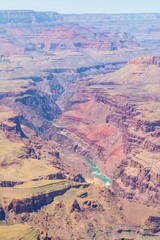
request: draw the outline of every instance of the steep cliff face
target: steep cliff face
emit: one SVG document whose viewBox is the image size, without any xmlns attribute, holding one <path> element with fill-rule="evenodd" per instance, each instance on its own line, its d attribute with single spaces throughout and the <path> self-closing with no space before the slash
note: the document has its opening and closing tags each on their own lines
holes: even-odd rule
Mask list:
<svg viewBox="0 0 160 240">
<path fill-rule="evenodd" d="M 29 10 L 20 11 L 16 10 L 8 10 L 4 11 L 0 11 L 0 24 L 15 23 L 15 24 L 20 23 L 33 23 L 38 22 L 36 23 L 45 22 L 53 22 L 58 20 L 62 20 L 62 16 L 59 14 L 55 12 L 37 12 Z"/>
<path fill-rule="evenodd" d="M 155 65 L 159 67 L 160 65 L 160 58 L 155 56 L 149 56 L 147 57 L 139 57 L 132 59 L 129 63 L 129 64 L 144 65 L 148 66 L 149 65 Z"/>
<path fill-rule="evenodd" d="M 22 195 L 26 196 L 22 199 L 21 199 L 19 194 L 18 187 L 17 189 L 13 187 L 10 193 L 12 196 L 12 192 L 16 198 L 12 198 L 6 193 L 4 193 L 10 189 L 5 188 L 4 187 L 2 191 L 4 195 L 6 200 L 4 200 L 9 202 L 7 206 L 7 204 L 5 204 L 5 208 L 7 211 L 11 211 L 16 213 L 17 214 L 23 213 L 26 212 L 33 212 L 37 211 L 42 208 L 42 206 L 48 205 L 49 204 L 53 202 L 55 197 L 62 195 L 64 195 L 69 189 L 74 188 L 78 188 L 82 185 L 77 183 L 72 182 L 68 183 L 67 181 L 60 181 L 52 180 L 48 181 L 46 180 L 45 182 L 46 186 L 43 186 L 43 181 L 41 181 L 41 186 L 36 188 L 36 184 L 35 183 L 35 188 L 32 196 L 32 194 L 26 194 L 25 190 L 27 191 L 27 189 L 25 189 L 25 184 L 24 183 L 24 189 L 22 184 L 22 190 L 20 190 L 25 192 Z M 28 189 L 29 193 L 33 191 L 33 189 L 31 186 L 31 189 Z M 17 191 L 18 196 L 17 198 L 16 193 Z M 34 183 L 30 184 L 33 185 L 33 184 Z M 40 190 L 43 189 L 43 191 Z"/>
<path fill-rule="evenodd" d="M 67 186 L 67 182 L 63 181 L 54 181 L 55 187 L 51 186 L 54 182 L 50 180 L 46 182 L 41 181 L 38 184 L 34 183 L 34 185 L 42 185 L 35 189 L 37 196 L 29 198 L 17 199 L 10 199 L 13 192 L 6 198 L 7 188 L 3 194 L 5 196 L 3 203 L 6 213 L 6 220 L 14 224 L 23 223 L 31 224 L 37 228 L 42 229 L 46 229 L 51 239 L 61 238 L 65 234 L 66 239 L 81 237 L 82 238 L 105 238 L 111 231 L 113 220 L 116 225 L 123 222 L 123 215 L 119 207 L 118 202 L 115 198 L 113 193 L 109 190 L 92 184 L 82 184 L 70 182 L 73 186 L 68 188 Z M 44 202 L 44 194 L 43 196 L 39 193 L 46 189 L 49 189 L 45 196 L 46 200 Z M 22 188 L 19 188 L 24 194 L 25 186 L 29 189 L 25 183 Z M 99 231 L 102 225 L 103 225 L 103 230 Z M 14 188 L 14 194 L 18 189 Z M 54 192 L 54 199 L 51 197 Z M 32 190 L 27 192 L 33 191 L 33 187 L 29 190 Z M 97 221 L 102 223 L 97 225 Z M 102 218 L 106 220 L 102 222 Z M 116 211 L 119 214 L 115 215 Z M 102 198 L 99 198 L 100 194 Z M 33 198 L 36 200 L 33 202 Z M 30 203 L 32 198 L 32 204 Z M 94 219 L 94 222 L 90 219 Z"/>
<path fill-rule="evenodd" d="M 128 69 L 133 69 L 133 66 L 139 66 L 143 65 L 143 75 L 136 76 L 136 85 L 132 77 L 132 73 L 128 71 L 127 76 L 123 75 L 123 82 L 119 81 L 118 73 L 125 74 L 126 67 L 114 73 L 106 75 L 101 78 L 97 77 L 90 79 L 84 79 L 73 84 L 74 92 L 70 101 L 74 103 L 70 105 L 70 110 L 63 113 L 60 118 L 60 122 L 67 133 L 64 137 L 74 139 L 72 142 L 68 140 L 69 144 L 72 144 L 78 153 L 87 156 L 95 161 L 105 174 L 113 176 L 113 183 L 112 187 L 117 194 L 122 197 L 132 199 L 139 199 L 144 202 L 159 203 L 160 200 L 158 187 L 159 183 L 159 163 L 158 158 L 160 150 L 159 133 L 159 101 L 157 100 L 150 103 L 148 99 L 152 97 L 152 89 L 148 89 L 153 83 L 150 79 L 150 74 L 147 79 L 143 77 L 153 64 L 156 69 L 154 73 L 159 72 L 159 57 L 140 57 L 132 60 L 127 66 Z M 142 92 L 137 92 L 137 100 L 135 97 L 135 88 L 139 88 L 139 83 L 143 84 L 143 89 L 147 89 L 145 97 Z M 122 91 L 125 87 L 129 89 L 122 96 Z M 155 94 L 159 95 L 159 88 L 156 88 Z M 152 81 L 158 82 L 159 75 Z M 84 144 L 81 143 L 79 139 L 81 139 Z M 64 140 L 65 147 L 67 145 Z M 131 79 L 129 78 L 130 73 Z"/>
<path fill-rule="evenodd" d="M 5 219 L 5 213 L 3 207 L 1 206 L 1 202 L 0 205 L 0 221 Z"/>
<path fill-rule="evenodd" d="M 20 122 L 20 117 L 18 116 L 14 116 L 16 117 L 10 118 L 9 117 L 8 122 L 2 121 L 0 124 L 0 130 L 2 130 L 2 131 L 7 133 L 8 132 L 12 132 L 16 134 L 19 134 L 21 138 L 27 138 L 27 137 L 24 133 L 21 127 Z"/>
<path fill-rule="evenodd" d="M 41 95 L 36 92 L 36 90 L 30 91 L 32 93 L 28 94 L 27 92 L 23 94 L 25 95 L 24 96 L 20 98 L 16 98 L 15 103 L 21 102 L 20 103 L 26 106 L 38 115 L 41 116 L 49 121 L 52 121 L 55 117 L 56 115 L 60 115 L 61 113 L 60 109 L 58 107 L 50 97 L 46 95 L 41 96 Z"/>
<path fill-rule="evenodd" d="M 15 129 L 16 133 L 20 133 L 21 137 L 26 137 L 22 130 L 20 126 L 20 121 L 24 125 L 29 127 L 34 130 L 39 131 L 43 131 L 47 125 L 48 124 L 55 119 L 62 113 L 60 109 L 56 103 L 56 101 L 60 95 L 64 92 L 64 88 L 60 85 L 57 79 L 54 79 L 52 75 L 48 75 L 43 78 L 37 77 L 31 77 L 32 81 L 29 85 L 27 89 L 21 88 L 21 90 L 16 93 L 12 94 L 8 93 L 9 94 L 3 94 L 1 98 L 4 105 L 10 106 L 12 108 L 20 115 L 14 119 L 9 120 L 15 123 Z M 27 78 L 21 80 L 25 82 Z M 13 101 L 8 101 L 11 97 Z M 5 127 L 2 123 L 0 127 Z M 14 131 L 14 126 L 9 128 L 13 128 Z M 34 115 L 34 120 L 33 118 Z"/>
</svg>

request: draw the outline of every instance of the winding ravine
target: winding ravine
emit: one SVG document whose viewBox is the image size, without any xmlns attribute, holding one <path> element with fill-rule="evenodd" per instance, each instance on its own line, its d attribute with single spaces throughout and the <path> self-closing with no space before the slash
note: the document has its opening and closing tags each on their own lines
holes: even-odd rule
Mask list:
<svg viewBox="0 0 160 240">
<path fill-rule="evenodd" d="M 108 187 L 111 183 L 111 181 L 105 177 L 105 176 L 101 174 L 101 172 L 94 163 L 91 163 L 93 162 L 89 159 L 85 157 L 85 158 L 90 165 L 91 165 L 91 169 L 93 170 L 92 175 L 98 178 L 105 183 L 105 187 Z"/>
</svg>

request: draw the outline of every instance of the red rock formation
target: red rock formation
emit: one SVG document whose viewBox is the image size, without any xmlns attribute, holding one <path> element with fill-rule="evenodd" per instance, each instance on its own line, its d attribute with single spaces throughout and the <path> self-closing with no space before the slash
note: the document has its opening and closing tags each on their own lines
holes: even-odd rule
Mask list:
<svg viewBox="0 0 160 240">
<path fill-rule="evenodd" d="M 58 50 L 62 51 L 67 49 L 75 51 L 79 51 L 79 49 L 95 49 L 103 51 L 113 51 L 117 50 L 121 48 L 127 48 L 130 46 L 137 46 L 137 44 L 133 37 L 129 35 L 115 31 L 108 30 L 102 32 L 97 29 L 90 29 L 80 26 L 76 23 L 70 22 L 72 23 L 64 22 L 63 20 L 63 16 L 57 13 L 53 12 L 41 12 L 29 11 L 0 11 L 0 20 L 2 24 L 2 39 L 1 37 L 0 42 L 4 47 L 0 47 L 1 53 L 7 57 L 11 55 L 18 54 L 25 55 L 29 52 L 43 50 L 45 49 L 54 51 Z M 57 21 L 55 27 L 49 23 Z M 22 28 L 16 27 L 17 22 Z M 11 26 L 8 26 L 7 23 L 10 23 Z"/>
<path fill-rule="evenodd" d="M 129 60 L 129 64 L 144 65 L 155 65 L 159 67 L 160 65 L 160 58 L 155 56 L 147 56 L 143 57 L 139 57 L 135 58 L 130 61 Z"/>
</svg>

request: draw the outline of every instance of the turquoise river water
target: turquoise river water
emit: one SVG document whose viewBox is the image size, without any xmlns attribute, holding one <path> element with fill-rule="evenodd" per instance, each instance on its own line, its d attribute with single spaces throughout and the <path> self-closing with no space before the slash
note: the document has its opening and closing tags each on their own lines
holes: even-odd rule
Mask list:
<svg viewBox="0 0 160 240">
<path fill-rule="evenodd" d="M 91 165 L 91 169 L 93 170 L 92 175 L 98 178 L 102 181 L 104 182 L 106 188 L 107 187 L 111 184 L 111 181 L 105 177 L 105 176 L 101 174 L 101 172 L 97 167 L 95 164 L 93 164 L 91 160 L 85 157 L 85 158 L 90 165 Z"/>
</svg>

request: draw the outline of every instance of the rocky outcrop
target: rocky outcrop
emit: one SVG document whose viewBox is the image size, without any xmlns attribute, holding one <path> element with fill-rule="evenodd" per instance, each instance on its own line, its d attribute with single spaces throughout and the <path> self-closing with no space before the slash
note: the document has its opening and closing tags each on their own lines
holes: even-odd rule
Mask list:
<svg viewBox="0 0 160 240">
<path fill-rule="evenodd" d="M 29 84 L 34 86 L 35 87 L 31 87 L 24 91 L 19 92 L 14 98 L 15 99 L 14 106 L 12 105 L 19 113 L 20 117 L 20 122 L 24 125 L 34 130 L 43 132 L 45 130 L 52 120 L 56 119 L 62 112 L 56 103 L 56 102 L 58 98 L 64 91 L 64 89 L 60 84 L 58 80 L 54 78 L 52 74 L 48 74 L 43 77 L 45 78 L 35 76 L 30 78 L 32 79 L 34 83 Z M 43 90 L 44 87 L 44 92 Z M 34 120 L 33 118 L 34 115 Z M 38 125 L 37 123 L 38 120 Z"/>
<path fill-rule="evenodd" d="M 55 12 L 37 12 L 29 10 L 8 10 L 4 11 L 0 11 L 0 23 L 2 24 L 13 23 L 17 24 L 18 23 L 33 23 L 38 22 L 36 23 L 45 22 L 53 22 L 57 20 L 61 20 L 62 18 L 63 17 L 59 14 Z"/>
<path fill-rule="evenodd" d="M 28 43 L 24 49 L 24 51 L 36 51 L 36 45 L 33 43 Z"/>
<path fill-rule="evenodd" d="M 37 240 L 51 240 L 51 238 L 49 237 L 47 232 L 45 231 L 41 231 L 40 235 L 38 236 Z"/>
<path fill-rule="evenodd" d="M 59 190 L 54 190 L 54 189 L 49 192 L 45 194 L 40 194 L 36 196 L 33 196 L 29 198 L 25 198 L 21 200 L 19 199 L 12 199 L 9 204 L 10 205 L 6 206 L 7 211 L 11 211 L 11 210 L 17 214 L 19 214 L 25 212 L 31 212 L 38 211 L 41 207 L 49 204 L 53 201 L 56 196 L 58 196 L 62 195 L 67 191 L 72 188 L 78 188 L 82 185 L 80 184 L 73 184 L 75 185 L 69 184 L 69 185 L 65 187 L 61 186 Z"/>
<path fill-rule="evenodd" d="M 44 176 L 42 176 L 38 178 L 32 180 L 35 181 L 36 181 L 44 179 L 50 180 L 54 179 L 58 179 L 61 180 L 66 179 L 66 175 L 64 173 L 60 172 L 59 172 L 55 174 L 50 174 L 47 176 L 42 177 Z"/>
<path fill-rule="evenodd" d="M 160 67 L 160 58 L 155 56 L 147 56 L 143 57 L 139 57 L 135 58 L 130 61 L 129 60 L 129 64 L 144 65 L 148 66 L 151 65 L 155 65 L 159 67 Z"/>
<path fill-rule="evenodd" d="M 138 120 L 137 123 L 136 127 L 136 131 L 141 130 L 143 130 L 141 131 L 145 133 L 150 132 L 152 132 L 154 135 L 154 132 L 157 132 L 158 133 L 159 128 L 160 130 L 160 121 L 153 121 L 151 122 L 142 120 Z"/>
<path fill-rule="evenodd" d="M 160 217 L 158 216 L 149 216 L 149 217 L 145 222 L 141 231 L 142 236 L 147 236 L 151 238 L 155 238 L 153 237 L 158 236 L 159 238 L 160 234 Z"/>
<path fill-rule="evenodd" d="M 21 138 L 27 138 L 27 137 L 24 133 L 21 127 L 20 120 L 20 116 L 16 116 L 12 118 L 9 118 L 7 123 L 6 121 L 4 122 L 0 122 L 0 129 L 3 131 L 8 132 L 12 132 L 16 134 L 19 134 Z"/>
<path fill-rule="evenodd" d="M 50 86 L 50 91 L 52 95 L 52 99 L 55 101 L 57 100 L 60 95 L 64 93 L 65 90 L 59 82 L 53 75 L 54 74 L 50 74 L 46 76 L 46 78 L 48 82 L 49 88 Z"/>
<path fill-rule="evenodd" d="M 28 158 L 36 159 L 40 159 L 40 157 L 36 152 L 34 148 L 29 144 L 28 144 L 23 147 L 21 149 L 22 152 L 18 155 L 18 158 L 23 159 L 30 159 Z"/>
<path fill-rule="evenodd" d="M 82 174 L 78 174 L 73 177 L 73 181 L 83 183 L 85 182 L 84 176 L 83 178 Z"/>
<path fill-rule="evenodd" d="M 10 118 L 9 120 L 16 124 L 16 130 L 15 128 L 16 132 L 16 133 L 20 133 L 21 138 L 27 138 L 27 137 L 22 130 L 20 123 L 20 117 L 18 116 L 14 118 Z"/>
<path fill-rule="evenodd" d="M 4 210 L 1 205 L 1 202 L 0 205 L 0 221 L 5 219 L 5 214 Z"/>
<path fill-rule="evenodd" d="M 39 95 L 35 90 L 32 95 L 25 96 L 21 98 L 17 98 L 15 101 L 16 103 L 19 102 L 25 105 L 33 110 L 36 114 L 41 115 L 43 115 L 41 116 L 49 121 L 53 121 L 52 120 L 57 117 L 56 116 L 61 114 L 61 111 L 57 105 L 50 97 L 46 95 L 47 96 L 42 95 L 44 96 Z"/>
<path fill-rule="evenodd" d="M 15 187 L 13 186 L 23 184 L 23 182 L 7 181 L 0 181 L 0 187 Z"/>
<path fill-rule="evenodd" d="M 74 200 L 73 205 L 72 203 L 71 213 L 74 212 L 80 212 L 81 210 L 81 209 L 77 201 L 78 200 Z"/>
</svg>

